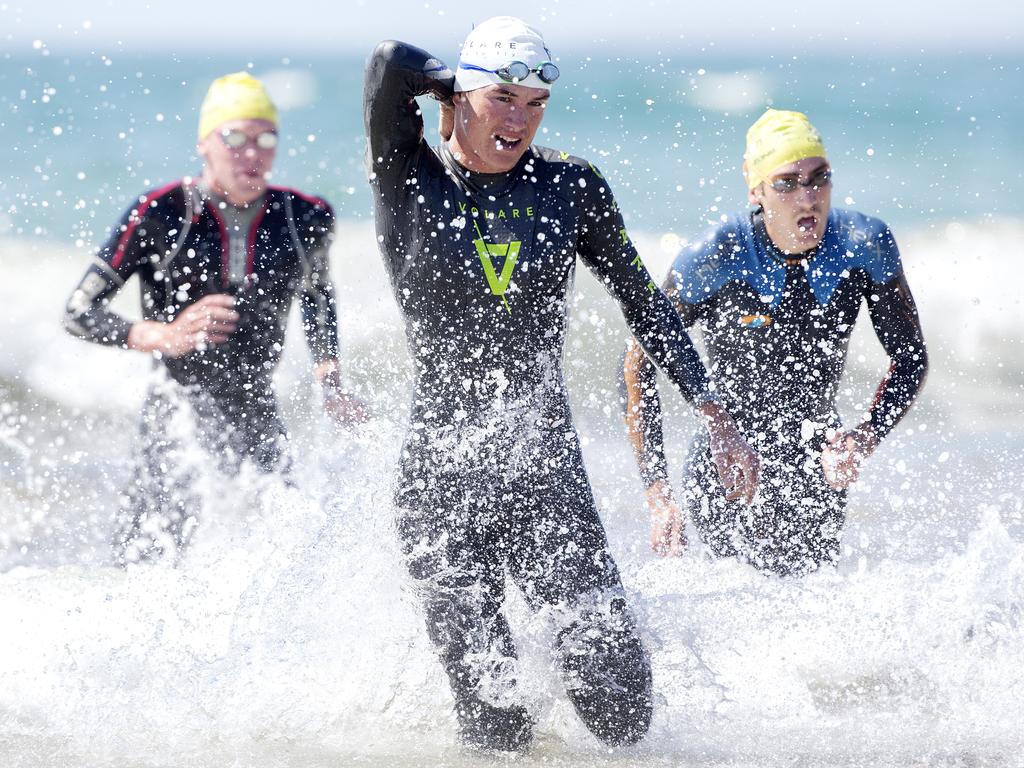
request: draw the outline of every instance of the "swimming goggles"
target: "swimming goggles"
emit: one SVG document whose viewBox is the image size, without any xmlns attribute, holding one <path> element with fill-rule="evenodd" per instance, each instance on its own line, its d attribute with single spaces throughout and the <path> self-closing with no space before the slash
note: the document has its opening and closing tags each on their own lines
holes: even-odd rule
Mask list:
<svg viewBox="0 0 1024 768">
<path fill-rule="evenodd" d="M 220 138 L 227 147 L 237 150 L 241 149 L 251 142 L 259 149 L 266 150 L 274 149 L 278 143 L 278 136 L 276 132 L 267 130 L 252 136 L 239 129 L 225 129 L 219 132 Z"/>
<path fill-rule="evenodd" d="M 460 67 L 464 69 L 485 72 L 494 74 L 506 82 L 518 83 L 527 79 L 531 72 L 536 74 L 541 81 L 548 84 L 554 83 L 560 77 L 560 70 L 554 63 L 549 61 L 543 62 L 536 67 L 532 68 L 522 61 L 512 61 L 506 66 L 493 70 L 461 62 Z"/>
<path fill-rule="evenodd" d="M 793 192 L 799 187 L 810 187 L 816 190 L 825 186 L 831 182 L 832 176 L 832 168 L 822 168 L 816 172 L 804 182 L 799 181 L 797 177 L 793 176 L 785 176 L 773 179 L 768 182 L 772 189 L 781 194 L 785 194 Z"/>
</svg>

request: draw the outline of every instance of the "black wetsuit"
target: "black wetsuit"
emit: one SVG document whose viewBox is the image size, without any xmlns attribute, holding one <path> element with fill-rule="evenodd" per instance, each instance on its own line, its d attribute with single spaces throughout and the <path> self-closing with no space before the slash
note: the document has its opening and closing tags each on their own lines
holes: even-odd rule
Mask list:
<svg viewBox="0 0 1024 768">
<path fill-rule="evenodd" d="M 187 306 L 212 293 L 233 294 L 240 319 L 228 342 L 155 363 L 167 373 L 147 393 L 141 421 L 141 456 L 126 494 L 129 500 L 114 542 L 119 561 L 150 557 L 179 549 L 190 533 L 198 503 L 193 483 L 197 468 L 210 459 L 193 456 L 188 446 L 196 440 L 226 469 L 235 470 L 244 458 L 266 471 L 281 467 L 286 436 L 270 381 L 281 355 L 292 297 L 299 295 L 306 337 L 316 363 L 338 358 L 336 307 L 328 270 L 328 252 L 333 230 L 333 212 L 327 202 L 274 186 L 248 210 L 236 210 L 187 181 L 175 182 L 141 196 L 116 226 L 68 301 L 64 322 L 71 334 L 101 344 L 125 347 L 132 322 L 110 310 L 109 301 L 134 273 L 140 278 L 142 319 L 169 323 Z"/>
<path fill-rule="evenodd" d="M 758 567 L 783 574 L 805 572 L 837 558 L 847 492 L 833 489 L 826 481 L 818 462 L 828 429 L 842 427 L 834 402 L 847 357 L 849 339 L 862 303 L 866 300 L 874 329 L 892 363 L 871 407 L 871 424 L 879 440 L 891 431 L 913 402 L 927 373 L 927 354 L 918 317 L 893 236 L 883 222 L 852 211 L 832 209 L 823 241 L 814 251 L 793 259 L 773 246 L 759 212 L 728 220 L 703 240 L 680 253 L 663 286 L 687 327 L 699 326 L 706 344 L 714 391 L 764 462 L 758 498 L 752 507 L 727 501 L 711 461 L 706 432 L 701 429 L 694 438 L 684 476 L 684 504 L 703 539 L 717 555 L 742 557 Z M 662 442 L 660 409 L 653 366 L 646 360 L 638 372 L 643 401 L 644 455 L 641 462 L 646 483 L 668 479 Z"/>
<path fill-rule="evenodd" d="M 631 328 L 688 398 L 706 394 L 704 370 L 668 300 L 657 290 L 629 240 L 607 182 L 588 162 L 550 149 L 530 147 L 510 172 L 492 175 L 470 173 L 456 162 L 447 146 L 429 147 L 423 138 L 423 121 L 413 97 L 428 94 L 445 101 L 452 97 L 452 72 L 424 51 L 391 41 L 374 50 L 367 69 L 364 106 L 378 239 L 403 318 L 416 378 L 409 432 L 403 448 L 398 483 L 399 528 L 412 574 L 424 588 L 428 626 L 454 689 L 461 732 L 466 741 L 507 748 L 519 747 L 529 738 L 529 718 L 519 706 L 506 706 L 515 676 L 508 671 L 515 652 L 501 608 L 506 570 L 535 610 L 548 607 L 559 621 L 559 651 L 570 697 L 589 729 L 609 743 L 629 743 L 645 734 L 651 713 L 649 665 L 624 601 L 618 571 L 610 555 L 585 471 L 561 370 L 568 298 L 578 254 L 619 302 Z"/>
</svg>

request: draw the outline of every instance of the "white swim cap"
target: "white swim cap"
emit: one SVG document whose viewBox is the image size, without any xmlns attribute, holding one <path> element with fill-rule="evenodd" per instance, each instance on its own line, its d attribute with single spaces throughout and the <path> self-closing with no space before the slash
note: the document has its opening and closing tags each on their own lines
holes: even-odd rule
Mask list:
<svg viewBox="0 0 1024 768">
<path fill-rule="evenodd" d="M 554 76 L 545 81 L 537 70 L 545 63 L 551 64 L 551 56 L 540 33 L 520 19 L 509 16 L 499 16 L 488 19 L 476 26 L 464 41 L 455 78 L 455 92 L 470 91 L 490 85 L 513 82 L 520 85 L 550 90 L 552 81 L 557 77 L 557 67 Z M 525 78 L 513 81 L 498 75 L 495 71 L 508 66 L 513 62 L 523 62 L 530 70 Z"/>
</svg>

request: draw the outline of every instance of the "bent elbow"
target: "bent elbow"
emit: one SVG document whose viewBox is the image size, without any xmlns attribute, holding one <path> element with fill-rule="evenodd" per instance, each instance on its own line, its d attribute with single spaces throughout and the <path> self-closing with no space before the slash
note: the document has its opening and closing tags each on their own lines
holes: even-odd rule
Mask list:
<svg viewBox="0 0 1024 768">
<path fill-rule="evenodd" d="M 400 51 L 404 49 L 404 44 L 399 41 L 389 39 L 378 43 L 371 54 L 371 61 L 375 61 L 388 62 L 393 61 L 397 58 Z"/>
</svg>

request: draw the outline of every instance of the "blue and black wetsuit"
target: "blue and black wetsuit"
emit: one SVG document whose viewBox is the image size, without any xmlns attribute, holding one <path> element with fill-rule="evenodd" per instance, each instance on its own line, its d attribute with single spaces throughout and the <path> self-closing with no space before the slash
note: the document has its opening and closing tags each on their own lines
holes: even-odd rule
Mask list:
<svg viewBox="0 0 1024 768">
<path fill-rule="evenodd" d="M 842 426 L 834 403 L 846 360 L 849 340 L 862 303 L 866 300 L 873 327 L 892 364 L 871 405 L 871 425 L 880 440 L 894 428 L 915 399 L 927 373 L 927 354 L 918 317 L 893 236 L 883 222 L 853 211 L 832 209 L 823 241 L 811 252 L 794 257 L 781 253 L 769 239 L 760 211 L 726 221 L 702 241 L 682 251 L 669 272 L 663 287 L 687 327 L 698 326 L 705 340 L 714 392 L 763 460 L 759 497 L 750 508 L 726 500 L 711 461 L 705 430 L 695 435 L 684 475 L 684 504 L 706 544 L 718 555 L 743 557 L 762 569 L 785 574 L 804 572 L 836 559 L 845 516 L 846 492 L 829 487 L 818 463 L 826 429 Z M 661 429 L 661 411 L 652 363 L 645 360 L 637 372 L 640 403 L 629 403 L 640 411 L 644 439 L 639 460 L 646 483 L 668 479 Z"/>
<path fill-rule="evenodd" d="M 378 239 L 403 319 L 416 376 L 409 430 L 403 447 L 398 482 L 399 528 L 412 574 L 424 588 L 428 628 L 454 688 L 462 737 L 472 742 L 514 749 L 529 739 L 529 718 L 520 707 L 507 705 L 514 676 L 509 671 L 515 652 L 501 608 L 506 572 L 536 610 L 548 607 L 560 620 L 559 649 L 570 698 L 590 729 L 609 744 L 634 742 L 646 732 L 651 714 L 650 668 L 627 607 L 586 475 L 561 368 L 569 294 L 579 256 L 619 302 L 631 328 L 687 398 L 706 395 L 705 371 L 669 302 L 655 286 L 628 237 L 606 180 L 586 161 L 549 149 L 530 147 L 510 172 L 492 175 L 469 172 L 456 161 L 447 146 L 430 147 L 423 138 L 423 120 L 413 98 L 429 94 L 443 101 L 452 98 L 452 71 L 423 50 L 390 41 L 373 51 L 366 74 L 364 109 Z"/>
<path fill-rule="evenodd" d="M 171 323 L 183 309 L 209 294 L 232 294 L 241 319 L 228 341 L 176 358 L 162 358 L 156 363 L 167 375 L 147 392 L 141 423 L 141 457 L 127 495 L 130 500 L 114 544 L 118 560 L 150 557 L 179 547 L 187 536 L 197 504 L 191 484 L 199 458 L 190 459 L 189 444 L 195 439 L 230 470 L 247 458 L 265 471 L 280 468 L 286 436 L 270 381 L 282 351 L 292 298 L 300 298 L 306 338 L 316 363 L 338 358 L 336 306 L 328 271 L 328 251 L 333 231 L 334 213 L 325 201 L 282 188 L 270 188 L 262 199 L 245 208 L 234 208 L 186 179 L 144 194 L 122 217 L 67 302 L 64 323 L 69 333 L 99 344 L 126 347 L 132 322 L 109 309 L 110 300 L 134 274 L 140 279 L 142 318 Z M 177 418 L 185 405 L 188 419 Z"/>
</svg>

